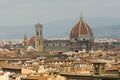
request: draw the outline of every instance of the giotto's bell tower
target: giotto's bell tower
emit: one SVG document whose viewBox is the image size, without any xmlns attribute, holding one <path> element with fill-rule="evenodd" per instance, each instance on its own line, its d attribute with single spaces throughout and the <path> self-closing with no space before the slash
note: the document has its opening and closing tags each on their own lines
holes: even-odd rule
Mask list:
<svg viewBox="0 0 120 80">
<path fill-rule="evenodd" d="M 39 23 L 35 25 L 36 32 L 35 41 L 35 47 L 38 52 L 43 52 L 43 36 L 42 31 L 43 25 Z"/>
</svg>

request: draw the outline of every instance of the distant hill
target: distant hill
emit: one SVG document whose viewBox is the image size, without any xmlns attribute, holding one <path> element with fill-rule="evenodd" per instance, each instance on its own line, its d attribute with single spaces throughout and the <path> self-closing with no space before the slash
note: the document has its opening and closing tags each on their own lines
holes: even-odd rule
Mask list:
<svg viewBox="0 0 120 80">
<path fill-rule="evenodd" d="M 96 38 L 120 38 L 120 22 L 119 24 L 120 18 L 112 19 L 110 17 L 108 21 L 108 19 L 98 18 L 92 18 L 84 21 L 87 23 L 88 23 L 88 26 L 89 24 L 92 29 L 95 37 Z M 72 27 L 80 20 L 68 19 L 67 19 L 65 20 L 58 21 L 51 23 L 45 24 L 44 27 L 45 25 L 44 30 L 44 37 L 47 38 L 69 38 Z"/>
<path fill-rule="evenodd" d="M 85 20 L 92 29 L 94 34 L 95 38 L 120 38 L 120 18 L 106 18 L 108 19 L 102 18 L 89 18 Z M 51 22 L 47 23 L 42 23 L 43 25 L 43 34 L 44 38 L 69 38 L 72 27 L 79 21 L 79 17 L 77 20 L 73 19 L 65 19 Z M 25 32 L 29 38 L 30 38 L 35 35 L 35 24 L 30 24 L 32 25 L 14 26 L 0 26 L 1 30 L 0 28 L 0 39 L 23 39 L 24 37 Z"/>
<path fill-rule="evenodd" d="M 97 38 L 107 38 L 105 37 L 110 38 L 120 38 L 120 25 L 114 25 L 110 26 L 103 26 L 105 27 L 101 26 L 103 27 L 97 27 L 93 28 L 94 36 Z"/>
</svg>

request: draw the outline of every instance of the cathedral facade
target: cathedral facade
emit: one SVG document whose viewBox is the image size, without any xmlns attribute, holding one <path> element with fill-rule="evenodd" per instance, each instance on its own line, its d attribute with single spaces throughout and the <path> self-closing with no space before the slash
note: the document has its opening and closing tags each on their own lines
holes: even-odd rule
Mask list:
<svg viewBox="0 0 120 80">
<path fill-rule="evenodd" d="M 34 49 L 35 50 L 39 52 L 45 52 L 56 51 L 60 51 L 62 52 L 71 50 L 73 51 L 77 50 L 77 51 L 85 49 L 87 51 L 91 50 L 91 47 L 94 41 L 94 38 L 92 30 L 88 24 L 83 20 L 83 16 L 81 15 L 80 19 L 77 24 L 74 25 L 71 31 L 70 35 L 70 39 L 68 40 L 59 40 L 51 39 L 53 40 L 45 39 L 43 37 L 43 32 L 42 34 L 43 25 L 39 23 L 35 25 L 36 35 L 31 38 L 28 43 L 28 45 L 25 43 L 27 43 L 26 36 L 25 34 L 24 41 L 24 46 L 25 50 L 28 46 L 29 45 L 31 45 Z"/>
<path fill-rule="evenodd" d="M 84 49 L 88 51 L 91 50 L 92 45 L 94 42 L 94 41 L 93 33 L 89 25 L 83 20 L 83 16 L 81 15 L 80 19 L 77 23 L 77 24 L 74 25 L 71 31 L 70 38 L 70 47 L 71 45 L 70 49 L 73 50 L 83 50 Z"/>
</svg>

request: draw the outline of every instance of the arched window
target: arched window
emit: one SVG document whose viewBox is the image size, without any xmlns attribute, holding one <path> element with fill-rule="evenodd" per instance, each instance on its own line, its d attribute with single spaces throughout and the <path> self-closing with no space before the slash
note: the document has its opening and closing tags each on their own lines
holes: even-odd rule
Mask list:
<svg viewBox="0 0 120 80">
<path fill-rule="evenodd" d="M 75 41 L 77 41 L 77 38 L 75 38 Z"/>
<path fill-rule="evenodd" d="M 52 46 L 55 46 L 53 43 Z"/>
<path fill-rule="evenodd" d="M 39 35 L 39 32 L 37 30 L 37 35 Z"/>
<path fill-rule="evenodd" d="M 59 46 L 62 46 L 62 44 L 59 44 Z"/>
<path fill-rule="evenodd" d="M 82 39 L 85 40 L 85 38 Z"/>
</svg>

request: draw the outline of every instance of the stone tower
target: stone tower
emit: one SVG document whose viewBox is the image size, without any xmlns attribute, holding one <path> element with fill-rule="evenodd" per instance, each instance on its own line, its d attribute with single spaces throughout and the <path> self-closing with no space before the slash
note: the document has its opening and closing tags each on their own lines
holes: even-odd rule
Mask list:
<svg viewBox="0 0 120 80">
<path fill-rule="evenodd" d="M 38 52 L 43 52 L 43 36 L 42 31 L 43 25 L 38 23 L 38 24 L 35 25 L 36 32 L 35 39 L 35 47 Z"/>
<path fill-rule="evenodd" d="M 24 39 L 24 50 L 26 53 L 28 46 L 28 41 L 26 33 L 25 32 Z"/>
</svg>

